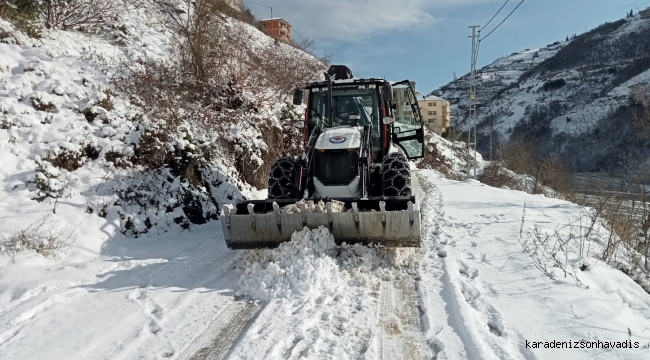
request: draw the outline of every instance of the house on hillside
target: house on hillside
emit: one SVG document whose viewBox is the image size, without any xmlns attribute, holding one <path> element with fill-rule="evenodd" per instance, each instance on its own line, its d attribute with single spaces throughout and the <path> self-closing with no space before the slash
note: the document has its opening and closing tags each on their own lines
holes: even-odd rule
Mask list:
<svg viewBox="0 0 650 360">
<path fill-rule="evenodd" d="M 450 126 L 450 102 L 444 99 L 436 96 L 429 96 L 417 102 L 421 110 L 424 122 L 428 128 L 430 130 L 440 135 Z"/>
<path fill-rule="evenodd" d="M 642 19 L 650 19 L 650 7 L 648 7 L 648 8 L 644 10 L 639 12 L 640 15 Z"/>
<path fill-rule="evenodd" d="M 273 18 L 260 21 L 262 31 L 268 36 L 283 42 L 289 43 L 291 40 L 291 26 L 288 22 L 283 19 L 279 18 Z"/>
<path fill-rule="evenodd" d="M 241 11 L 241 0 L 225 0 L 225 3 L 237 11 Z"/>
</svg>

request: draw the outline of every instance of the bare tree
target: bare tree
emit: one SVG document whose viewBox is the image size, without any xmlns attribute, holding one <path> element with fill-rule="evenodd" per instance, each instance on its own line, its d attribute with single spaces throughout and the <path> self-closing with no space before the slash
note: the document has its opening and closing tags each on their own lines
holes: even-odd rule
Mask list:
<svg viewBox="0 0 650 360">
<path fill-rule="evenodd" d="M 59 28 L 65 30 L 84 27 L 93 27 L 101 25 L 112 18 L 118 15 L 123 8 L 123 4 L 121 0 L 43 0 L 40 4 L 39 8 L 41 17 L 45 24 L 46 28 Z"/>
</svg>

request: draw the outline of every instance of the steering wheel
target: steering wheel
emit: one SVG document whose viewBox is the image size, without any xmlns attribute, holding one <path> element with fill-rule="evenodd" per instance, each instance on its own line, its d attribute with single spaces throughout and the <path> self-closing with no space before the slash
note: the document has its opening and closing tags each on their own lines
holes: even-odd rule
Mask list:
<svg viewBox="0 0 650 360">
<path fill-rule="evenodd" d="M 351 124 L 351 120 L 349 118 L 350 113 L 346 112 L 342 113 L 338 113 L 334 118 L 336 123 L 340 125 L 349 125 Z M 337 119 L 340 119 L 340 121 L 337 121 Z"/>
</svg>

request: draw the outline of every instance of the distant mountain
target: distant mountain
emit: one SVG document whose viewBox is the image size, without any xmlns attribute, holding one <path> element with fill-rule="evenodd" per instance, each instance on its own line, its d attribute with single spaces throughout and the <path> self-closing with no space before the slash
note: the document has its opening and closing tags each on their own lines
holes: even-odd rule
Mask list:
<svg viewBox="0 0 650 360">
<path fill-rule="evenodd" d="M 604 24 L 593 30 L 567 41 L 557 42 L 540 49 L 528 49 L 501 58 L 480 70 L 477 90 L 478 146 L 485 156 L 489 151 L 489 135 L 492 125 L 502 146 L 514 139 L 525 139 L 536 144 L 540 155 L 556 154 L 575 170 L 582 171 L 616 170 L 632 164 L 631 159 L 650 159 L 650 147 L 648 142 L 637 139 L 631 116 L 640 107 L 630 99 L 631 90 L 636 86 L 650 83 L 650 20 L 638 16 Z M 430 93 L 450 100 L 452 107 L 452 125 L 464 130 L 468 129 L 469 79 L 466 75 Z"/>
</svg>

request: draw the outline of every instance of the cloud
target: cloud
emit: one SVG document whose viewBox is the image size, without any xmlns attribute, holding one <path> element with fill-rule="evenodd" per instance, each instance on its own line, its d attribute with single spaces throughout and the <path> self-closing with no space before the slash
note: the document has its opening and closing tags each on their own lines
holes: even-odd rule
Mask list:
<svg viewBox="0 0 650 360">
<path fill-rule="evenodd" d="M 457 5 L 466 5 L 471 2 L 483 2 L 495 0 L 324 0 L 286 0 L 274 3 L 269 0 L 257 0 L 248 4 L 258 16 L 265 17 L 270 16 L 270 10 L 265 10 L 262 6 L 273 6 L 275 16 L 282 17 L 293 25 L 292 33 L 304 37 L 313 38 L 320 41 L 349 42 L 356 42 L 374 35 L 426 26 L 434 22 L 438 16 L 434 15 L 438 10 Z"/>
</svg>

